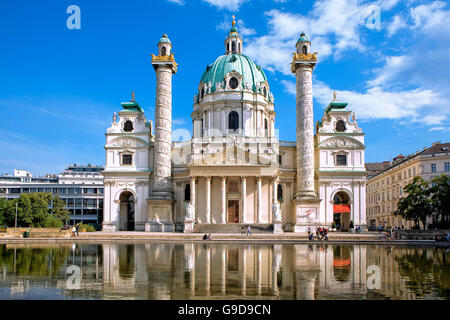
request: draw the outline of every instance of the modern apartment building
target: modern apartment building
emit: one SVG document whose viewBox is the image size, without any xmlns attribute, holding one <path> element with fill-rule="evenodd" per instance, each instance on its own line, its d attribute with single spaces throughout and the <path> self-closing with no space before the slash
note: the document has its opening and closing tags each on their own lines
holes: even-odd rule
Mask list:
<svg viewBox="0 0 450 320">
<path fill-rule="evenodd" d="M 9 199 L 19 198 L 22 193 L 44 192 L 58 195 L 66 204 L 65 208 L 70 211 L 70 223 L 98 224 L 101 225 L 103 218 L 103 196 L 104 192 L 102 171 L 104 167 L 89 165 L 78 165 L 74 164 L 68 166 L 65 170 L 58 175 L 45 175 L 45 177 L 33 177 L 31 173 L 23 170 L 14 170 L 14 176 L 4 175 L 0 175 L 0 196 Z"/>
<path fill-rule="evenodd" d="M 389 166 L 386 167 L 378 173 L 368 178 L 366 203 L 367 211 L 367 220 L 368 226 L 395 226 L 399 227 L 403 226 L 407 229 L 412 227 L 413 223 L 393 215 L 397 208 L 398 200 L 404 196 L 403 187 L 411 182 L 415 176 L 420 176 L 427 180 L 442 174 L 450 175 L 450 153 L 449 151 L 450 143 L 435 142 L 429 147 L 408 156 L 399 155 L 391 161 Z M 378 167 L 383 167 L 383 163 Z"/>
</svg>

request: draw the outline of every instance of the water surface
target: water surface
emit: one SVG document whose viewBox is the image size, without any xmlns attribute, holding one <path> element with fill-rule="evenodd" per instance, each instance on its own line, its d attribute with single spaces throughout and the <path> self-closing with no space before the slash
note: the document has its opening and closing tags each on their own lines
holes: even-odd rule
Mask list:
<svg viewBox="0 0 450 320">
<path fill-rule="evenodd" d="M 289 299 L 450 299 L 450 250 L 444 248 L 391 246 L 387 245 L 259 244 L 189 243 L 185 244 L 148 242 L 150 243 L 72 244 L 0 244 L 0 299 Z"/>
</svg>

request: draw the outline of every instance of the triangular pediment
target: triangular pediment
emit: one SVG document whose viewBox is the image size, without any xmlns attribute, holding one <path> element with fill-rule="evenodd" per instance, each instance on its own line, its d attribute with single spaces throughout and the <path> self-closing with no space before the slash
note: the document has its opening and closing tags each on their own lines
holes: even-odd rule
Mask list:
<svg viewBox="0 0 450 320">
<path fill-rule="evenodd" d="M 340 136 L 338 137 L 332 137 L 327 139 L 323 141 L 319 144 L 319 148 L 365 148 L 364 144 L 363 144 L 359 141 L 350 137 Z"/>
</svg>

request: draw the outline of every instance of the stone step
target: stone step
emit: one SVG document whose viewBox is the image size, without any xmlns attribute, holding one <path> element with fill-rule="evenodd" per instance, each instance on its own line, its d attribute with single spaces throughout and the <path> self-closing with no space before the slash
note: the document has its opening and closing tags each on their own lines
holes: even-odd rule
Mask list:
<svg viewBox="0 0 450 320">
<path fill-rule="evenodd" d="M 273 224 L 197 224 L 194 227 L 194 233 L 216 233 L 237 234 L 241 234 L 242 230 L 242 226 L 246 227 L 250 225 L 251 229 L 251 233 L 273 233 Z"/>
</svg>

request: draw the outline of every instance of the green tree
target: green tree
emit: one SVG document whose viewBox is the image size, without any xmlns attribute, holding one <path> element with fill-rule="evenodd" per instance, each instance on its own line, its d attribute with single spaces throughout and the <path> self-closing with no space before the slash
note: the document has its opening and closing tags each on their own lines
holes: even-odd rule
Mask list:
<svg viewBox="0 0 450 320">
<path fill-rule="evenodd" d="M 394 213 L 395 216 L 399 215 L 408 220 L 412 220 L 417 228 L 418 226 L 421 221 L 425 230 L 426 225 L 426 221 L 427 217 L 431 215 L 433 211 L 432 203 L 430 198 L 431 192 L 429 187 L 429 183 L 421 177 L 417 176 L 413 178 L 413 181 L 406 185 L 403 189 L 407 196 L 399 200 L 398 205 L 398 209 Z"/>
<path fill-rule="evenodd" d="M 64 209 L 65 205 L 65 202 L 56 195 L 54 195 L 53 198 L 53 206 L 51 210 L 52 215 L 57 219 L 65 223 L 69 220 L 70 216 L 69 218 L 70 211 L 66 209 Z"/>
<path fill-rule="evenodd" d="M 441 222 L 443 227 L 447 228 L 450 223 L 450 177 L 444 174 L 440 175 L 431 179 L 431 189 L 430 187 L 431 195 L 431 200 L 433 211 L 439 218 Z"/>
<path fill-rule="evenodd" d="M 48 193 L 30 193 L 29 195 L 31 200 L 32 218 L 32 225 L 38 227 L 43 227 L 49 215 L 49 207 L 52 196 Z"/>
<path fill-rule="evenodd" d="M 0 198 L 0 225 L 12 226 L 14 225 L 15 213 L 15 206 L 16 200 L 8 200 L 4 198 Z"/>
</svg>

